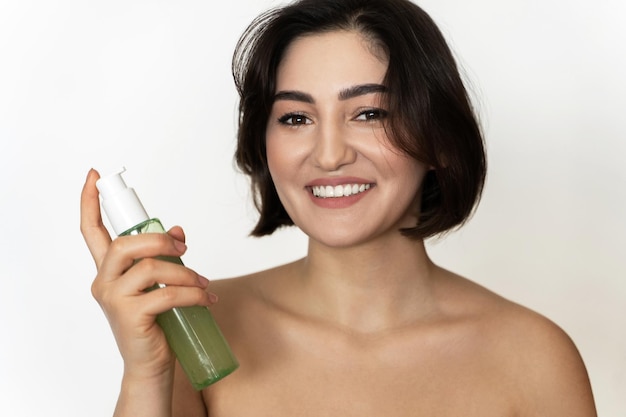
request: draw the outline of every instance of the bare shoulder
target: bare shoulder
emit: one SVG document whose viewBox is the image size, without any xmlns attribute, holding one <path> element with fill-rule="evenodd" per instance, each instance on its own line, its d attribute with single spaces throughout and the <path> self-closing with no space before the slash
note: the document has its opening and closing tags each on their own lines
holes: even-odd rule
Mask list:
<svg viewBox="0 0 626 417">
<path fill-rule="evenodd" d="M 247 310 L 254 305 L 249 301 L 255 298 L 255 274 L 246 276 L 216 280 L 212 281 L 209 289 L 218 295 L 220 301 L 210 308 L 213 315 L 231 347 L 237 349 L 242 333 L 240 322 L 245 315 Z M 175 367 L 174 386 L 172 401 L 172 416 L 203 417 L 208 416 L 208 406 L 206 392 L 195 391 L 181 367 L 177 362 Z"/>
<path fill-rule="evenodd" d="M 242 347 L 249 345 L 255 345 L 245 338 L 251 334 L 249 324 L 254 322 L 249 318 L 263 319 L 254 313 L 263 297 L 260 291 L 259 283 L 275 275 L 274 269 L 244 276 L 214 280 L 210 284 L 210 291 L 216 293 L 220 299 L 210 309 L 220 328 L 238 359 L 246 361 L 246 349 Z M 180 365 L 176 362 L 174 381 L 174 387 L 172 401 L 172 416 L 203 417 L 208 416 L 210 388 L 197 392 L 192 386 Z"/>
<path fill-rule="evenodd" d="M 225 336 L 235 344 L 242 344 L 233 348 L 237 349 L 248 350 L 261 325 L 268 330 L 274 327 L 276 322 L 275 309 L 267 307 L 272 306 L 272 300 L 279 293 L 284 290 L 284 286 L 279 283 L 284 282 L 284 278 L 292 275 L 296 262 L 237 277 L 221 279 L 212 281 L 209 287 L 210 291 L 218 295 L 219 301 L 210 308 Z"/>
<path fill-rule="evenodd" d="M 595 406 L 588 376 L 584 363 L 573 341 L 562 328 L 546 317 L 530 309 L 508 300 L 475 283 L 447 272 L 450 291 L 458 293 L 464 313 L 474 317 L 477 326 L 484 340 L 480 343 L 512 377 L 523 416 L 550 416 L 554 415 L 583 416 L 596 416 Z"/>
<path fill-rule="evenodd" d="M 232 310 L 242 307 L 241 303 L 248 303 L 251 301 L 261 301 L 266 298 L 267 291 L 275 291 L 275 282 L 286 274 L 293 268 L 293 264 L 286 264 L 269 269 L 260 271 L 245 275 L 234 277 L 215 280 L 210 283 L 210 290 L 218 295 L 220 301 L 214 307 L 219 310 L 225 309 Z"/>
<path fill-rule="evenodd" d="M 515 371 L 520 376 L 519 383 L 525 397 L 524 405 L 526 413 L 531 416 L 540 415 L 596 416 L 594 401 L 586 368 L 579 352 L 571 338 L 556 324 L 539 313 L 515 305 L 502 323 L 509 328 L 501 330 L 510 339 L 509 346 L 517 355 L 509 355 Z"/>
</svg>

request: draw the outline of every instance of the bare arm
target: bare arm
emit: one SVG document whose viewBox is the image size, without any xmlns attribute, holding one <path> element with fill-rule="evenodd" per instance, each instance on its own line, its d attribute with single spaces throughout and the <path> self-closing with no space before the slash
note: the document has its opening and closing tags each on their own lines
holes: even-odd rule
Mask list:
<svg viewBox="0 0 626 417">
<path fill-rule="evenodd" d="M 146 416 L 165 417 L 174 416 L 171 412 L 172 408 L 172 379 L 167 376 L 153 381 L 149 381 L 141 378 L 136 379 L 125 374 L 122 380 L 120 393 L 114 414 L 115 417 L 132 416 Z"/>
<path fill-rule="evenodd" d="M 172 415 L 175 417 L 208 417 L 208 412 L 202 394 L 194 389 L 178 363 L 176 363 L 174 378 L 174 388 L 172 402 Z"/>
</svg>

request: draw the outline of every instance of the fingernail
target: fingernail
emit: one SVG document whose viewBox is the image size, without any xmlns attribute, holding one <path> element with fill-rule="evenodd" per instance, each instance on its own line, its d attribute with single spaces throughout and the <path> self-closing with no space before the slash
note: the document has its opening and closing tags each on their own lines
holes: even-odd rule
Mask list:
<svg viewBox="0 0 626 417">
<path fill-rule="evenodd" d="M 184 253 L 187 249 L 187 245 L 183 242 L 176 240 L 174 240 L 174 244 L 176 249 L 182 253 Z"/>
<path fill-rule="evenodd" d="M 208 293 L 209 298 L 212 303 L 214 303 L 218 302 L 219 299 L 217 295 L 213 293 Z"/>
<path fill-rule="evenodd" d="M 88 181 L 91 177 L 96 172 L 94 168 L 90 168 L 88 172 L 87 173 L 85 180 L 86 181 Z"/>
<path fill-rule="evenodd" d="M 206 278 L 198 274 L 197 279 L 198 282 L 202 288 L 206 288 L 209 284 L 209 280 Z"/>
</svg>

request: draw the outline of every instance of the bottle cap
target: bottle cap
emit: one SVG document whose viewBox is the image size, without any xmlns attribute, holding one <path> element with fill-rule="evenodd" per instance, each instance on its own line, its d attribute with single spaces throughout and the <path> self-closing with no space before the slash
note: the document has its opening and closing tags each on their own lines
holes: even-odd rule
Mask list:
<svg viewBox="0 0 626 417">
<path fill-rule="evenodd" d="M 121 175 L 127 170 L 123 166 L 119 172 L 101 178 L 95 183 L 98 189 L 102 198 L 102 206 L 117 236 L 150 218 L 149 217 L 133 188 L 127 187 Z"/>
</svg>

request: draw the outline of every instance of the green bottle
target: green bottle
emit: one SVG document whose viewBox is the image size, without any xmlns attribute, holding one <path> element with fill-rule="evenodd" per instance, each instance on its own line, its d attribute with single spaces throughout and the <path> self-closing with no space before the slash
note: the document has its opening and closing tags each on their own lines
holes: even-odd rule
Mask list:
<svg viewBox="0 0 626 417">
<path fill-rule="evenodd" d="M 203 306 L 174 308 L 157 316 L 157 322 L 163 330 L 169 345 L 196 390 L 200 390 L 228 375 L 238 368 L 238 363 L 215 321 L 209 309 Z M 102 206 L 116 234 L 120 236 L 147 233 L 166 233 L 159 219 L 149 217 L 133 189 L 127 187 L 121 175 L 126 170 L 123 169 L 118 173 L 99 179 L 96 184 L 102 198 Z M 183 265 L 181 259 L 177 257 L 160 257 L 160 259 Z M 165 285 L 158 284 L 146 290 L 153 290 Z"/>
</svg>

